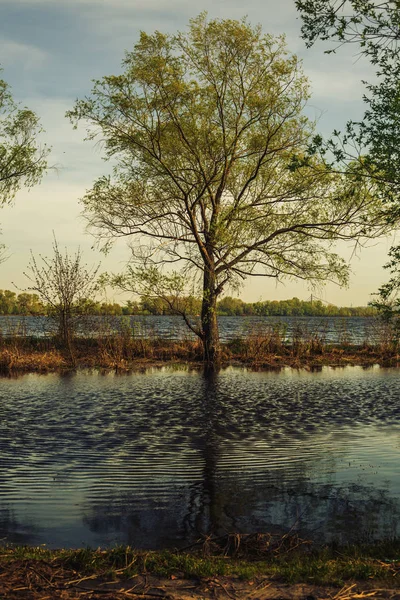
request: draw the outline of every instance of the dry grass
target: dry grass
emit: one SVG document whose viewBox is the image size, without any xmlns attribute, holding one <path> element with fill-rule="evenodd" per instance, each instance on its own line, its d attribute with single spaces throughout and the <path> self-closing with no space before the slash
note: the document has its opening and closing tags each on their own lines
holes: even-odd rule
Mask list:
<svg viewBox="0 0 400 600">
<path fill-rule="evenodd" d="M 0 348 L 0 372 L 4 373 L 17 372 L 44 372 L 62 371 L 69 368 L 70 362 L 66 357 L 64 353 L 56 349 L 40 351 L 41 350 L 31 350 L 25 347 L 21 348 L 16 347 L 12 348 Z"/>
<path fill-rule="evenodd" d="M 119 371 L 128 371 L 149 366 L 155 366 L 167 363 L 178 364 L 189 364 L 200 367 L 202 363 L 202 349 L 198 342 L 170 342 L 163 340 L 135 340 L 128 345 L 122 345 L 117 341 L 109 341 L 105 344 L 89 341 L 80 340 L 74 343 L 73 361 L 68 351 L 55 345 L 49 348 L 40 348 L 26 343 L 0 346 L 0 373 L 35 372 L 54 372 L 67 370 L 73 368 L 94 368 Z M 298 348 L 287 346 L 272 351 L 269 347 L 252 339 L 251 342 L 241 341 L 239 346 L 233 343 L 222 346 L 222 366 L 241 365 L 257 369 L 281 368 L 287 366 L 295 368 L 318 369 L 325 365 L 334 366 L 344 366 L 351 365 L 370 366 L 376 364 L 384 366 L 399 366 L 400 356 L 397 352 L 382 352 L 377 347 L 326 347 L 323 352 L 308 349 L 303 352 Z"/>
<path fill-rule="evenodd" d="M 17 338 L 11 339 L 5 339 L 0 342 L 0 370 L 3 374 L 23 372 L 54 372 L 67 370 L 73 368 L 95 368 L 122 371 L 127 371 L 149 365 L 167 362 L 192 363 L 201 363 L 202 355 L 200 344 L 192 341 L 185 343 L 184 341 L 172 342 L 161 340 L 132 339 L 128 341 L 117 336 L 107 339 L 76 339 L 73 345 L 73 356 L 55 340 L 41 340 Z"/>
<path fill-rule="evenodd" d="M 336 366 L 356 365 L 367 366 L 377 364 L 384 366 L 397 366 L 400 361 L 400 354 L 397 348 L 382 348 L 378 345 L 364 344 L 360 346 L 352 345 L 344 346 L 324 343 L 316 337 L 306 341 L 298 341 L 294 344 L 286 343 L 278 343 L 276 339 L 265 336 L 254 336 L 244 340 L 235 340 L 226 345 L 223 349 L 224 361 L 236 364 L 244 364 L 256 368 L 271 368 L 289 366 L 296 368 L 317 368 L 325 365 Z"/>
<path fill-rule="evenodd" d="M 161 597 L 173 600 L 232 598 L 253 600 L 288 598 L 299 600 L 307 597 L 324 600 L 360 600 L 368 598 L 398 598 L 398 563 L 389 566 L 372 557 L 356 558 L 351 551 L 345 560 L 324 548 L 319 552 L 302 551 L 297 547 L 290 547 L 288 555 L 286 546 L 289 540 L 278 542 L 274 535 L 273 540 L 274 551 L 268 546 L 272 539 L 260 538 L 255 545 L 261 552 L 263 543 L 268 542 L 262 557 L 241 559 L 224 555 L 212 556 L 200 556 L 192 553 L 136 551 L 129 547 L 117 547 L 110 550 L 91 549 L 49 551 L 45 548 L 3 548 L 0 554 L 0 598 L 14 599 L 45 600 L 81 598 L 150 598 Z M 247 537 L 247 542 L 253 546 L 256 538 Z"/>
<path fill-rule="evenodd" d="M 18 334 L 11 337 L 0 337 L 0 372 L 4 373 L 60 371 L 73 368 L 95 368 L 120 371 L 127 371 L 147 366 L 168 363 L 202 365 L 202 348 L 200 340 L 185 339 L 179 340 L 167 340 L 156 337 L 152 331 L 145 332 L 149 337 L 135 336 L 135 332 L 128 328 L 116 333 L 106 321 L 97 325 L 97 330 L 90 332 L 93 337 L 79 337 L 74 340 L 72 353 L 53 338 L 31 338 Z M 358 365 L 366 366 L 377 364 L 396 367 L 400 362 L 399 346 L 389 333 L 382 330 L 381 336 L 374 345 L 367 337 L 361 346 L 350 345 L 346 340 L 346 331 L 342 335 L 340 344 L 333 345 L 327 342 L 324 333 L 318 334 L 296 328 L 291 339 L 287 341 L 285 329 L 281 326 L 248 332 L 247 337 L 233 340 L 221 345 L 222 365 L 244 365 L 256 369 L 280 368 L 286 366 L 297 368 L 320 368 L 325 365 L 335 366 Z"/>
<path fill-rule="evenodd" d="M 312 545 L 311 541 L 300 538 L 296 532 L 290 531 L 284 535 L 277 534 L 265 533 L 243 534 L 229 534 L 217 537 L 211 535 L 202 537 L 195 543 L 183 549 L 183 551 L 190 550 L 191 552 L 203 557 L 218 556 L 229 557 L 237 559 L 255 560 L 265 558 L 267 556 L 271 557 L 282 556 L 292 553 L 300 549 L 304 550 Z"/>
</svg>

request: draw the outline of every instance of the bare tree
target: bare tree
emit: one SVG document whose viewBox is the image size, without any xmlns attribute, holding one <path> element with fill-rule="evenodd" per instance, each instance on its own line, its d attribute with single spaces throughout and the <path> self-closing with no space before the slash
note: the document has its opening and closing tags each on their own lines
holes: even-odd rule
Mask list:
<svg viewBox="0 0 400 600">
<path fill-rule="evenodd" d="M 39 296 L 40 300 L 47 305 L 49 314 L 55 321 L 57 325 L 57 335 L 62 342 L 69 350 L 72 357 L 72 344 L 78 320 L 82 313 L 83 300 L 94 296 L 98 289 L 97 276 L 100 265 L 90 269 L 82 263 L 82 254 L 80 249 L 71 257 L 66 249 L 63 255 L 58 246 L 57 240 L 54 235 L 53 246 L 53 256 L 49 258 L 40 255 L 41 262 L 40 264 L 31 251 L 31 259 L 27 269 L 24 273 L 30 283 L 27 290 L 36 292 Z"/>
<path fill-rule="evenodd" d="M 89 122 L 88 139 L 100 136 L 104 142 L 107 156 L 115 161 L 114 178 L 101 177 L 83 199 L 86 215 L 100 240 L 107 245 L 118 236 L 132 236 L 132 262 L 157 267 L 176 263 L 186 279 L 193 276 L 202 288 L 201 335 L 206 363 L 212 366 L 219 362 L 219 347 L 216 302 L 226 286 L 237 285 L 248 276 L 264 276 L 279 279 L 292 276 L 314 282 L 332 280 L 346 284 L 349 266 L 335 253 L 333 245 L 338 240 L 358 241 L 382 234 L 386 225 L 372 182 L 358 178 L 356 168 L 349 175 L 334 173 L 315 157 L 300 166 L 292 158 L 304 155 L 313 134 L 313 126 L 302 113 L 308 96 L 308 84 L 296 57 L 288 54 L 283 38 L 263 35 L 260 26 L 253 27 L 245 20 L 207 20 L 205 13 L 191 21 L 188 32 L 171 35 L 143 33 L 133 52 L 127 53 L 122 75 L 105 77 L 95 83 L 91 96 L 78 102 L 68 115 L 76 125 L 81 120 Z"/>
</svg>

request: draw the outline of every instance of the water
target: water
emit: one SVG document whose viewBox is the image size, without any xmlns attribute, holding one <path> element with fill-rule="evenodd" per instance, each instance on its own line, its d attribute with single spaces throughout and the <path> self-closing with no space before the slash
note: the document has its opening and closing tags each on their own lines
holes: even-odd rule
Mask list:
<svg viewBox="0 0 400 600">
<path fill-rule="evenodd" d="M 299 328 L 306 336 L 316 334 L 328 342 L 361 344 L 365 341 L 378 342 L 382 335 L 382 329 L 378 319 L 366 317 L 227 317 L 218 317 L 221 342 L 226 342 L 235 338 L 241 338 L 251 335 L 265 334 L 269 330 L 276 328 L 286 340 L 291 341 Z M 109 335 L 124 328 L 128 328 L 138 338 L 159 337 L 165 339 L 180 339 L 184 338 L 193 339 L 194 335 L 189 331 L 182 318 L 175 316 L 132 316 L 130 317 L 91 317 L 81 328 L 81 335 L 98 335 L 99 333 Z M 54 323 L 46 317 L 0 316 L 0 331 L 5 335 L 47 336 L 54 332 Z"/>
<path fill-rule="evenodd" d="M 110 546 L 121 543 L 143 548 L 183 547 L 205 533 L 299 531 L 300 535 L 320 541 L 349 542 L 399 536 L 400 496 L 399 448 L 400 444 L 400 370 L 350 368 L 340 369 L 325 368 L 318 372 L 289 370 L 257 373 L 231 368 L 209 379 L 197 372 L 165 370 L 128 375 L 85 373 L 69 375 L 29 375 L 16 379 L 0 379 L 0 543 L 47 544 L 51 547 Z"/>
</svg>

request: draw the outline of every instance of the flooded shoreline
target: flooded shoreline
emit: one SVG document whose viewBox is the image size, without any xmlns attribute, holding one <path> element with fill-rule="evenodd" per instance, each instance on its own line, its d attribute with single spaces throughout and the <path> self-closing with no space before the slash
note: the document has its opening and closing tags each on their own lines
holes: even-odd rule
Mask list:
<svg viewBox="0 0 400 600">
<path fill-rule="evenodd" d="M 55 340 L 12 338 L 4 340 L 0 348 L 0 377 L 32 372 L 42 373 L 51 372 L 61 373 L 75 370 L 96 369 L 109 371 L 128 372 L 142 371 L 148 368 L 168 366 L 182 369 L 187 365 L 194 369 L 201 370 L 203 366 L 203 349 L 200 341 L 175 341 L 156 339 L 150 340 L 115 337 L 103 339 L 81 338 L 75 339 L 72 348 L 66 349 Z M 335 345 L 323 343 L 315 338 L 299 340 L 292 344 L 284 343 L 273 335 L 267 335 L 221 344 L 221 366 L 225 368 L 230 367 L 247 367 L 256 370 L 280 369 L 287 367 L 317 370 L 325 366 L 342 367 L 349 365 L 367 367 L 378 365 L 385 367 L 395 367 L 400 365 L 400 357 L 398 345 L 390 342 L 377 345 Z"/>
<path fill-rule="evenodd" d="M 348 367 L 344 369 L 324 368 L 318 372 L 289 369 L 265 372 L 229 368 L 209 378 L 189 367 L 185 370 L 151 369 L 144 373 L 118 375 L 114 373 L 29 374 L 17 379 L 0 379 L 0 542 L 61 547 L 130 545 L 152 549 L 184 546 L 207 534 L 269 532 L 278 534 L 290 530 L 315 541 L 337 541 L 341 543 L 390 538 L 399 534 L 400 496 L 398 457 L 400 431 L 400 369 Z"/>
</svg>

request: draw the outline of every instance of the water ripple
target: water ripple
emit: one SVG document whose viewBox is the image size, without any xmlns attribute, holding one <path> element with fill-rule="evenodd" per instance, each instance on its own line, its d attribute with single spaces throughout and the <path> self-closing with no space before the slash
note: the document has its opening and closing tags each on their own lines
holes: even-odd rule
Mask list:
<svg viewBox="0 0 400 600">
<path fill-rule="evenodd" d="M 283 530 L 293 527 L 317 539 L 347 541 L 396 535 L 400 506 L 400 482 L 398 463 L 400 424 L 400 371 L 393 369 L 353 369 L 324 369 L 321 373 L 287 370 L 277 373 L 252 373 L 231 368 L 210 379 L 196 373 L 164 370 L 126 376 L 81 374 L 66 377 L 29 375 L 15 380 L 0 379 L 0 538 L 3 542 L 46 543 L 51 546 L 108 545 L 124 543 L 153 548 L 186 544 L 203 532 Z"/>
</svg>

